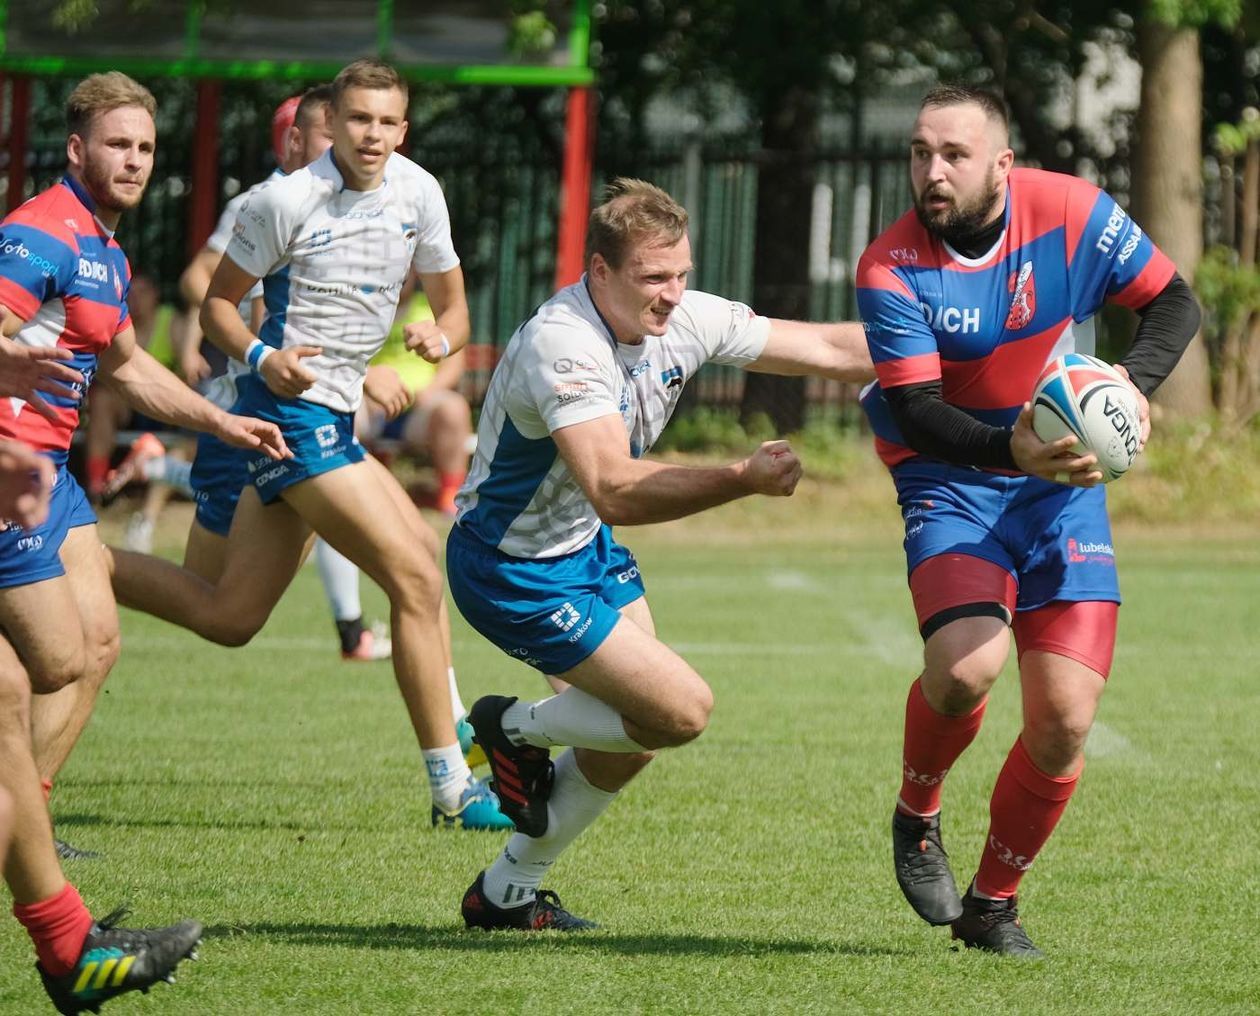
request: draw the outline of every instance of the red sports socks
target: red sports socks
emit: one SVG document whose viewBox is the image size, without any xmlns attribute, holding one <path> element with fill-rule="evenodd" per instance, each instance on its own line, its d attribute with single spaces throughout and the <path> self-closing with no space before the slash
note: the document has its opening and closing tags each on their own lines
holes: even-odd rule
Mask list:
<svg viewBox="0 0 1260 1016">
<path fill-rule="evenodd" d="M 943 780 L 953 764 L 974 739 L 980 728 L 987 703 L 987 696 L 969 713 L 956 717 L 935 712 L 923 696 L 920 680 L 916 680 L 910 687 L 906 708 L 903 751 L 903 780 L 899 796 L 900 810 L 921 815 L 931 815 L 939 811 Z"/>
<path fill-rule="evenodd" d="M 1002 899 L 1015 895 L 1021 879 L 1058 823 L 1077 784 L 1083 766 L 1073 774 L 1061 777 L 1050 776 L 1038 769 L 1024 747 L 1021 739 L 1017 738 L 998 777 L 990 803 L 991 824 L 975 883 L 977 891 L 986 896 Z"/>
<path fill-rule="evenodd" d="M 14 904 L 13 912 L 19 922 L 26 928 L 34 943 L 40 964 L 52 976 L 63 975 L 73 969 L 82 951 L 83 944 L 94 921 L 73 885 L 67 883 L 61 891 L 48 899 L 30 904 Z"/>
</svg>

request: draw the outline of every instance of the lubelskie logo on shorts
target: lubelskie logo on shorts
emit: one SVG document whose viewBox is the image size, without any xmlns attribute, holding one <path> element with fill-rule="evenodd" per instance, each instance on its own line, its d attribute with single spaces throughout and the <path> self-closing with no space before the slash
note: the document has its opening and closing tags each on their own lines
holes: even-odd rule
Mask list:
<svg viewBox="0 0 1260 1016">
<path fill-rule="evenodd" d="M 1070 536 L 1067 541 L 1068 563 L 1114 563 L 1114 550 L 1111 544 L 1103 542 L 1081 542 Z"/>
</svg>

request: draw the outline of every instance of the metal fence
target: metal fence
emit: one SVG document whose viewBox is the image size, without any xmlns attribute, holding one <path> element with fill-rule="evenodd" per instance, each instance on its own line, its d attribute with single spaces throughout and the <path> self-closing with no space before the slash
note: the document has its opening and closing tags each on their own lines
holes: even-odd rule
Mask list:
<svg viewBox="0 0 1260 1016">
<path fill-rule="evenodd" d="M 508 89 L 428 90 L 414 96 L 410 145 L 413 155 L 443 183 L 467 282 L 473 330 L 467 393 L 478 403 L 499 349 L 533 308 L 550 295 L 553 280 L 561 152 L 562 92 L 521 94 Z M 626 173 L 655 181 L 680 199 L 691 212 L 696 269 L 693 287 L 752 302 L 759 153 L 749 142 L 679 136 L 648 150 L 623 150 L 607 139 L 597 153 L 596 182 Z M 858 257 L 867 243 L 911 204 L 903 151 L 836 147 L 817 153 L 809 235 L 810 314 L 816 320 L 855 319 L 853 276 Z M 173 299 L 186 255 L 196 91 L 192 82 L 162 78 L 149 83 L 159 100 L 157 166 L 142 206 L 123 220 L 118 236 L 135 269 L 155 277 L 167 299 Z M 221 95 L 218 205 L 271 172 L 269 129 L 271 110 L 294 89 L 293 83 L 225 83 Z M 29 194 L 45 188 L 61 174 L 65 161 L 62 109 L 73 80 L 44 79 L 34 82 L 27 182 Z M 738 405 L 743 389 L 743 372 L 711 365 L 697 379 L 688 402 L 720 406 Z M 811 378 L 804 395 L 813 409 L 847 421 L 856 418 L 853 387 Z M 1121 166 L 1112 182 L 1120 198 L 1128 188 Z"/>
</svg>

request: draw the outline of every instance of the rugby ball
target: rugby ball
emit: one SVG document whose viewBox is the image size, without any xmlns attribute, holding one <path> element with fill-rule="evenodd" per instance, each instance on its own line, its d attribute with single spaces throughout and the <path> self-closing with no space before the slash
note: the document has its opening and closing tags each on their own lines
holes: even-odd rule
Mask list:
<svg viewBox="0 0 1260 1016">
<path fill-rule="evenodd" d="M 1034 432 L 1047 443 L 1069 435 L 1077 439 L 1076 451 L 1095 453 L 1104 482 L 1114 481 L 1128 471 L 1139 451 L 1140 428 L 1138 395 L 1131 383 L 1110 365 L 1096 358 L 1080 353 L 1068 353 L 1049 363 L 1039 376 L 1032 398 Z"/>
</svg>

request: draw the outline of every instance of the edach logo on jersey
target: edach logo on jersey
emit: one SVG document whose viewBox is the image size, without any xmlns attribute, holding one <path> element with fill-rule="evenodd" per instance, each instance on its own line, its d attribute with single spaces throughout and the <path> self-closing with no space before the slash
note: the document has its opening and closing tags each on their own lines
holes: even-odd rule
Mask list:
<svg viewBox="0 0 1260 1016">
<path fill-rule="evenodd" d="M 963 308 L 948 306 L 933 309 L 928 303 L 921 303 L 920 306 L 926 320 L 933 331 L 941 332 L 970 334 L 979 332 L 981 327 L 981 313 L 979 307 Z"/>
</svg>

